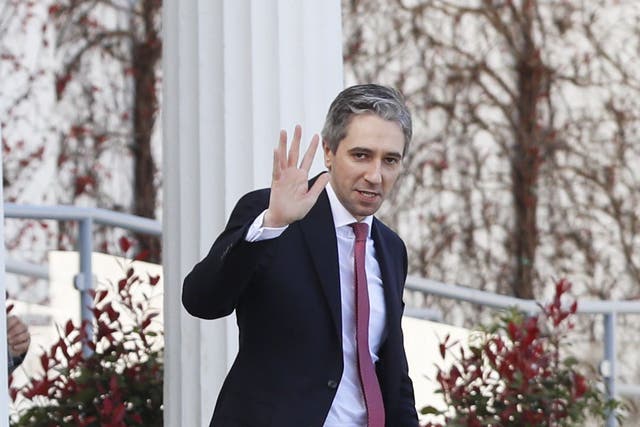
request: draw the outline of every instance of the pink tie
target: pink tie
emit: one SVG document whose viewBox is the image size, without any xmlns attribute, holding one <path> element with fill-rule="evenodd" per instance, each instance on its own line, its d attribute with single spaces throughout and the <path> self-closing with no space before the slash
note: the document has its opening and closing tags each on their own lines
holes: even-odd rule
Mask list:
<svg viewBox="0 0 640 427">
<path fill-rule="evenodd" d="M 365 251 L 368 229 L 368 224 L 359 222 L 350 224 L 354 231 L 356 237 L 354 253 L 355 264 L 356 306 L 356 338 L 358 366 L 368 418 L 368 427 L 384 427 L 385 421 L 384 406 L 379 383 L 369 349 L 369 317 L 370 309 L 365 264 Z"/>
</svg>

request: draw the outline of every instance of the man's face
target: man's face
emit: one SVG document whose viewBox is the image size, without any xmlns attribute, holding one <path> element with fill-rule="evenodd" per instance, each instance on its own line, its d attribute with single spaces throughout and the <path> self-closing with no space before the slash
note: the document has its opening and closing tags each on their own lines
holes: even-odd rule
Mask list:
<svg viewBox="0 0 640 427">
<path fill-rule="evenodd" d="M 323 147 L 324 151 L 325 165 L 329 171 L 331 184 L 338 198 L 345 208 L 358 220 L 375 213 L 393 187 L 402 169 L 402 156 L 404 145 L 404 137 L 401 127 L 397 122 L 387 121 L 373 114 L 353 115 L 348 126 L 346 136 L 339 144 L 336 152 L 332 153 L 326 143 Z"/>
</svg>

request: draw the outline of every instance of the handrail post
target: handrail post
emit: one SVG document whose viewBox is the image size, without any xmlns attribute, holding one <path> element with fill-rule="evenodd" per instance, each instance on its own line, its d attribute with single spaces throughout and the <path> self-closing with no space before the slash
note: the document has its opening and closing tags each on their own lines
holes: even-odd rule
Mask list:
<svg viewBox="0 0 640 427">
<path fill-rule="evenodd" d="M 604 357 L 606 365 L 606 369 L 603 369 L 603 374 L 605 378 L 606 391 L 609 399 L 615 399 L 617 394 L 616 389 L 616 338 L 615 334 L 616 330 L 616 314 L 614 311 L 604 314 Z M 616 411 L 614 410 L 610 410 L 607 416 L 607 427 L 617 427 Z"/>
<path fill-rule="evenodd" d="M 3 410 L 0 411 L 0 427 L 9 427 L 9 415 L 7 410 L 5 415 L 1 415 L 9 406 L 8 382 L 6 365 L 8 367 L 8 351 L 6 321 L 7 319 L 5 305 L 5 288 L 6 284 L 4 271 L 5 267 L 5 259 L 6 253 L 4 243 L 0 248 L 0 270 L 3 274 L 0 277 L 0 310 L 3 310 L 0 314 L 0 406 Z M 4 242 L 4 221 L 0 221 L 0 234 Z M 2 152 L 0 149 L 0 175 L 2 175 Z M 0 218 L 4 217 L 4 206 L 0 206 Z M 3 200 L 3 189 L 0 185 L 0 200 Z M 0 128 L 0 140 L 2 139 L 1 130 Z"/>
<path fill-rule="evenodd" d="M 80 291 L 81 317 L 81 321 L 85 328 L 86 334 L 86 339 L 82 343 L 82 349 L 84 357 L 89 357 L 93 351 L 89 348 L 88 343 L 94 340 L 93 331 L 93 299 L 91 295 L 91 290 L 93 289 L 92 256 L 93 246 L 92 242 L 93 220 L 90 216 L 79 221 L 79 230 L 78 245 L 80 273 L 75 278 L 75 287 Z"/>
</svg>

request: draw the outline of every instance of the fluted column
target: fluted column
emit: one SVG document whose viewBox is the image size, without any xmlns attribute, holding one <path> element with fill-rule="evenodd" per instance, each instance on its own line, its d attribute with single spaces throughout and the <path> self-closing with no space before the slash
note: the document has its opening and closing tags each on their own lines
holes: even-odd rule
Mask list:
<svg viewBox="0 0 640 427">
<path fill-rule="evenodd" d="M 163 14 L 164 43 L 163 62 L 163 125 L 164 223 L 163 250 L 165 282 L 165 427 L 207 426 L 221 383 L 237 351 L 237 333 L 233 317 L 211 321 L 200 321 L 189 316 L 180 305 L 181 281 L 195 263 L 206 254 L 239 197 L 250 189 L 269 186 L 272 156 L 280 128 L 291 130 L 296 123 L 302 124 L 305 142 L 315 133 L 320 131 L 329 103 L 342 87 L 341 26 L 340 0 L 165 0 Z M 321 160 L 319 155 L 314 169 L 320 170 Z"/>
</svg>

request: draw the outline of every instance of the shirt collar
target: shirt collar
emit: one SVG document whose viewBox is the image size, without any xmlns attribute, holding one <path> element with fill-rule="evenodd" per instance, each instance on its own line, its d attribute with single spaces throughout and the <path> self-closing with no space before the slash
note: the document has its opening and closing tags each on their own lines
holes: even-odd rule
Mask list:
<svg viewBox="0 0 640 427">
<path fill-rule="evenodd" d="M 350 212 L 341 204 L 330 183 L 327 183 L 326 189 L 332 213 L 334 225 L 337 230 L 340 227 L 347 226 L 355 222 L 358 222 Z M 368 237 L 370 237 L 373 217 L 372 215 L 363 218 L 362 222 L 366 223 L 368 226 Z"/>
</svg>

